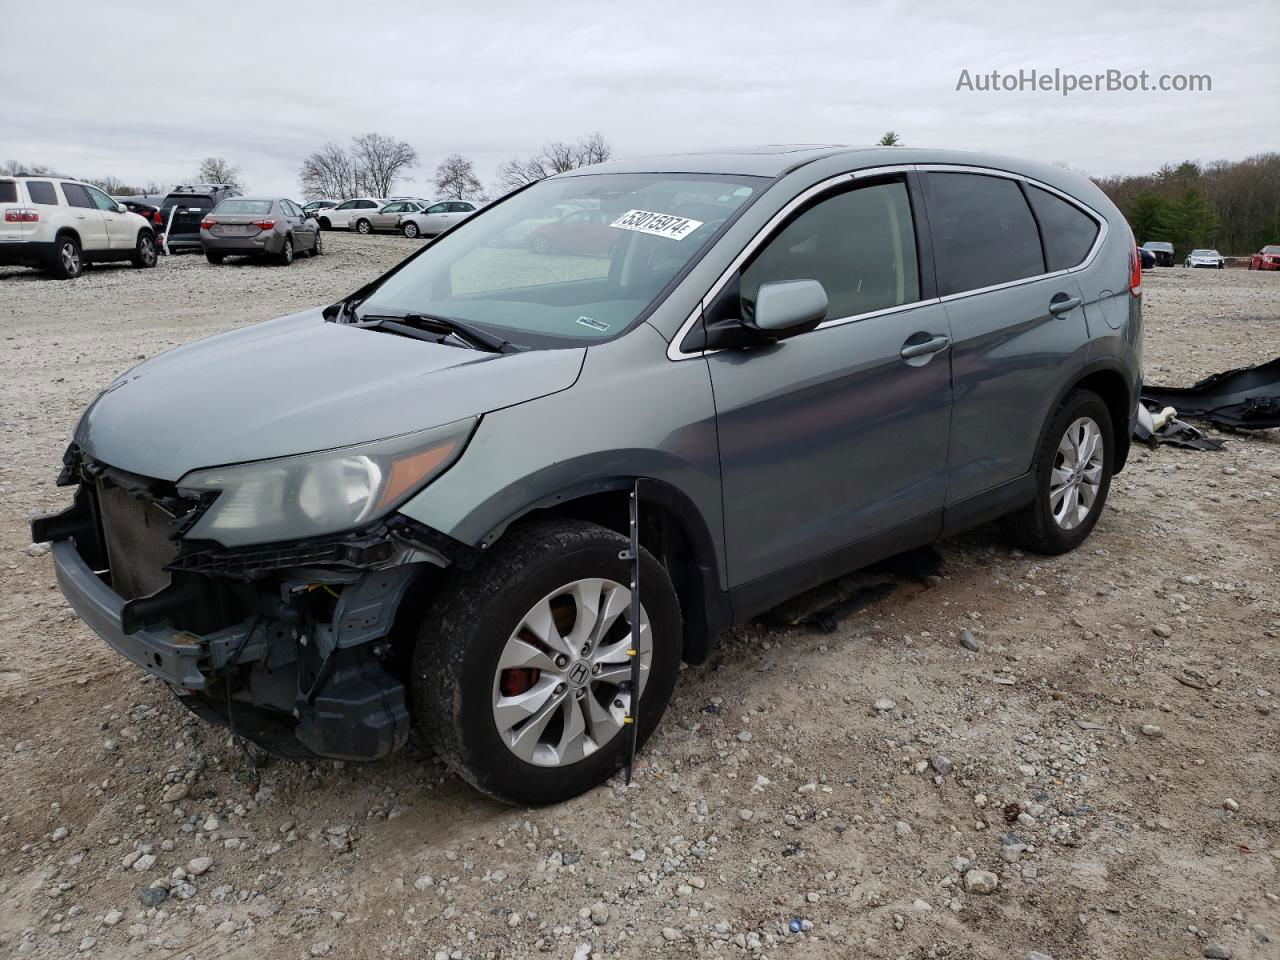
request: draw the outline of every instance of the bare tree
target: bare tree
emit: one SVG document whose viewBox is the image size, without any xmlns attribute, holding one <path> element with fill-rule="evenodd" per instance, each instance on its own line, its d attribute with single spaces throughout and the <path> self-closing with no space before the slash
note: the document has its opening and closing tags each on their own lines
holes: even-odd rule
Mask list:
<svg viewBox="0 0 1280 960">
<path fill-rule="evenodd" d="M 367 133 L 353 139 L 352 156 L 359 180 L 363 188 L 370 196 L 385 197 L 391 193 L 394 185 L 419 160 L 416 151 L 409 143 L 375 133 Z"/>
<path fill-rule="evenodd" d="M 329 141 L 320 150 L 313 153 L 304 160 L 299 175 L 302 190 L 307 200 L 328 198 L 339 199 L 352 196 L 360 192 L 360 188 L 353 159 L 346 150 L 335 143 Z"/>
<path fill-rule="evenodd" d="M 475 174 L 473 161 L 458 154 L 451 154 L 438 165 L 435 174 L 435 185 L 440 196 L 458 199 L 462 199 L 470 197 L 479 199 L 483 189 L 482 185 Z"/>
<path fill-rule="evenodd" d="M 219 184 L 226 184 L 238 190 L 244 190 L 244 185 L 241 181 L 241 172 L 240 168 L 230 163 L 224 157 L 210 156 L 201 161 L 197 175 L 198 181 L 202 183 Z"/>
<path fill-rule="evenodd" d="M 596 132 L 573 143 L 552 141 L 545 144 L 540 152 L 524 160 L 514 158 L 504 162 L 498 168 L 497 176 L 499 189 L 507 192 L 550 176 L 609 159 L 613 151 L 600 133 Z"/>
<path fill-rule="evenodd" d="M 23 173 L 39 176 L 56 177 L 65 176 L 47 165 L 37 164 L 27 164 L 14 160 L 10 160 L 0 166 L 0 175 L 12 176 Z"/>
</svg>

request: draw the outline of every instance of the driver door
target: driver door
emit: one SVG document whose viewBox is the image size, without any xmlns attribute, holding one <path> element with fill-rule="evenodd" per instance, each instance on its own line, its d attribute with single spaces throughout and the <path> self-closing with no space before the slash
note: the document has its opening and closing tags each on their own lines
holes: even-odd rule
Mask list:
<svg viewBox="0 0 1280 960">
<path fill-rule="evenodd" d="M 755 293 L 764 282 L 814 278 L 823 284 L 830 306 L 819 328 L 779 342 L 742 350 L 720 350 L 706 356 L 714 391 L 721 462 L 727 568 L 736 608 L 778 601 L 873 560 L 935 539 L 941 531 L 952 398 L 948 322 L 944 308 L 934 300 L 931 265 L 922 270 L 907 182 L 900 176 L 850 187 L 848 180 L 793 214 L 724 287 L 707 311 L 707 323 L 740 317 L 754 308 Z"/>
</svg>

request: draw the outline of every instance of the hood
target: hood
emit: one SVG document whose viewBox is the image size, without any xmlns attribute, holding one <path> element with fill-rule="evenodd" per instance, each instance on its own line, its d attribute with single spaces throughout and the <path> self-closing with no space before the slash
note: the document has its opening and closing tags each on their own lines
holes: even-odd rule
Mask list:
<svg viewBox="0 0 1280 960">
<path fill-rule="evenodd" d="M 325 321 L 318 309 L 222 334 L 171 350 L 135 367 L 106 388 L 83 414 L 74 436 L 81 449 L 96 460 L 142 476 L 174 481 L 194 469 L 298 454 L 370 441 L 428 428 L 542 397 L 571 387 L 581 370 L 586 348 L 498 354 L 427 342 Z"/>
</svg>

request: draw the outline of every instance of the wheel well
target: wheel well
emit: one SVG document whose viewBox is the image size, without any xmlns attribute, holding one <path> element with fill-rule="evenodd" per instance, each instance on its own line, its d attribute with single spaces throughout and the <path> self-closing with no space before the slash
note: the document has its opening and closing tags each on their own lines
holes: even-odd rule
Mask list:
<svg viewBox="0 0 1280 960">
<path fill-rule="evenodd" d="M 1124 377 L 1114 370 L 1104 369 L 1089 374 L 1073 385 L 1072 389 L 1086 389 L 1098 394 L 1110 411 L 1117 454 L 1114 472 L 1119 473 L 1126 462 L 1131 440 L 1129 429 L 1131 406 L 1137 400 L 1130 397 L 1130 390 Z"/>
<path fill-rule="evenodd" d="M 65 236 L 71 236 L 77 243 L 83 247 L 82 239 L 74 228 L 68 227 L 61 227 L 57 232 L 55 236 L 55 242 Z"/>
<path fill-rule="evenodd" d="M 713 551 L 706 530 L 694 530 L 685 505 L 665 494 L 671 489 L 662 484 L 647 488 L 642 487 L 639 537 L 641 544 L 663 564 L 677 593 L 684 623 L 683 660 L 694 664 L 703 662 L 716 635 L 728 624 L 729 614 L 719 590 Z M 592 493 L 529 511 L 511 526 L 549 517 L 563 517 L 593 522 L 628 537 L 630 532 L 629 487 Z M 645 491 L 652 491 L 657 498 L 649 497 Z"/>
</svg>

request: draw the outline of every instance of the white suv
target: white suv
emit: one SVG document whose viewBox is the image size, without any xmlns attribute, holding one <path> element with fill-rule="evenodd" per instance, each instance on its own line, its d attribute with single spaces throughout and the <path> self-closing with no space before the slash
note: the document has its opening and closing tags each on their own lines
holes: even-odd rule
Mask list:
<svg viewBox="0 0 1280 960">
<path fill-rule="evenodd" d="M 149 222 L 92 185 L 56 177 L 17 175 L 13 177 L 0 177 L 0 265 L 23 264 L 47 269 L 63 280 L 78 277 L 89 262 L 129 260 L 137 267 L 150 268 L 157 265 L 155 233 Z"/>
<path fill-rule="evenodd" d="M 331 208 L 320 211 L 318 215 L 319 222 L 322 229 L 350 229 L 354 217 L 360 213 L 375 212 L 388 203 L 387 199 L 364 197 L 348 199 Z"/>
</svg>

